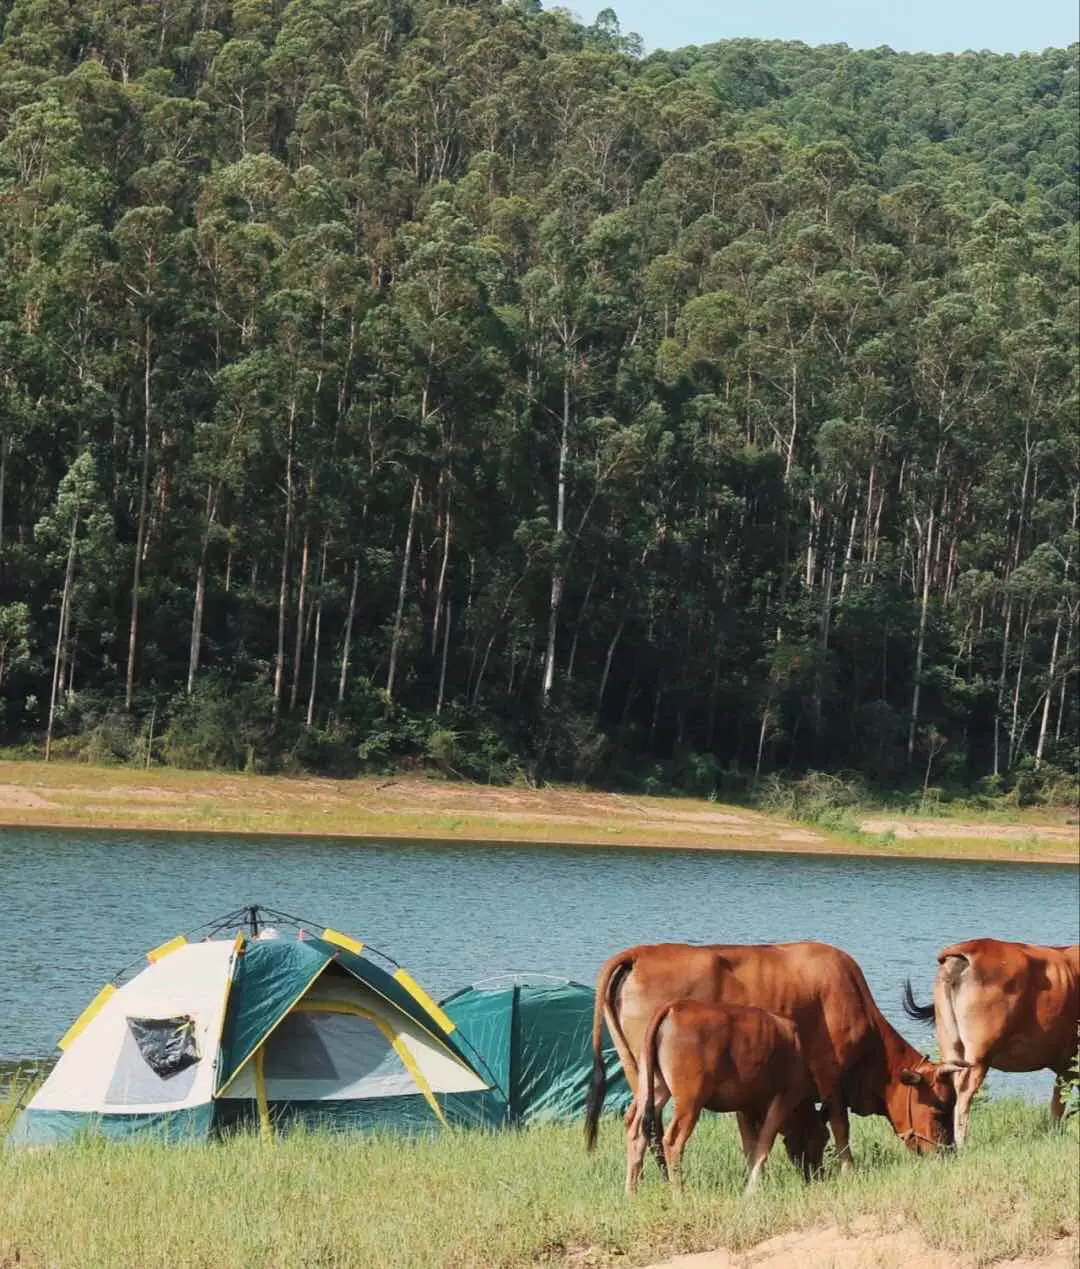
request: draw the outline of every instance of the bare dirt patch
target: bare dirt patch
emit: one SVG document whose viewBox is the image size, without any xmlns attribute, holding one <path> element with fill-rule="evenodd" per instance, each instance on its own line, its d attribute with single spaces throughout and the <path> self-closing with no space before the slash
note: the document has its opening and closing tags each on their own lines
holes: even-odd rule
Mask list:
<svg viewBox="0 0 1080 1269">
<path fill-rule="evenodd" d="M 54 808 L 57 804 L 43 797 L 32 790 L 16 786 L 0 785 L 0 811 L 12 809 L 43 809 Z"/>
<path fill-rule="evenodd" d="M 894 839 L 846 838 L 743 808 L 687 798 L 611 794 L 569 787 L 501 788 L 416 775 L 337 780 L 321 777 L 265 776 L 160 769 L 94 768 L 78 763 L 0 762 L 0 825 L 267 834 L 352 836 L 380 840 L 391 838 L 715 850 L 773 851 L 822 854 L 1016 860 L 1045 863 L 1076 863 L 1075 828 L 1039 820 L 1028 826 L 878 818 L 866 821 L 866 830 L 881 833 L 891 827 Z"/>
<path fill-rule="evenodd" d="M 899 839 L 915 839 L 922 837 L 982 838 L 1003 841 L 1040 841 L 1080 844 L 1080 829 L 1077 825 L 1036 823 L 1015 825 L 945 819 L 938 820 L 894 818 L 867 818 L 860 823 L 863 831 L 870 833 L 892 832 Z"/>
<path fill-rule="evenodd" d="M 676 1257 L 648 1269 L 788 1269 L 917 1269 L 975 1269 L 979 1262 L 975 1256 L 929 1247 L 919 1231 L 907 1227 L 882 1232 L 870 1218 L 855 1221 L 846 1232 L 835 1226 L 781 1235 L 740 1253 L 719 1250 Z M 1080 1252 L 1076 1235 L 1056 1239 L 1046 1251 L 1024 1257 L 996 1262 L 997 1269 L 1076 1269 Z"/>
</svg>

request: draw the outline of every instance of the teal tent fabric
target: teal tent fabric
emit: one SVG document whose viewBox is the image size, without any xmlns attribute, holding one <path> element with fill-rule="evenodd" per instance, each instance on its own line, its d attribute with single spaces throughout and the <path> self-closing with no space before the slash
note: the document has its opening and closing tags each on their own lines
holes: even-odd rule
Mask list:
<svg viewBox="0 0 1080 1269">
<path fill-rule="evenodd" d="M 112 1113 L 108 1114 L 55 1110 L 24 1109 L 16 1121 L 5 1142 L 6 1147 L 59 1145 L 94 1138 L 116 1141 L 151 1140 L 170 1143 L 193 1142 L 206 1139 L 210 1134 L 214 1117 L 214 1107 L 210 1102 L 181 1110 L 158 1113 Z"/>
<path fill-rule="evenodd" d="M 482 1063 L 478 1068 L 491 1073 L 501 1095 L 501 1105 L 491 1107 L 493 1117 L 511 1125 L 570 1120 L 583 1116 L 591 1080 L 594 991 L 583 985 L 571 982 L 538 985 L 527 983 L 488 987 L 481 985 L 467 988 L 443 1001 L 441 1006 L 456 1025 L 463 1041 L 475 1051 Z M 606 1111 L 624 1110 L 631 1099 L 617 1055 L 605 1030 L 602 1049 L 608 1083 Z"/>
<path fill-rule="evenodd" d="M 315 940 L 295 941 L 271 940 L 264 942 L 255 941 L 247 944 L 235 970 L 223 1032 L 216 1086 L 220 1092 L 333 958 L 327 945 Z"/>
</svg>

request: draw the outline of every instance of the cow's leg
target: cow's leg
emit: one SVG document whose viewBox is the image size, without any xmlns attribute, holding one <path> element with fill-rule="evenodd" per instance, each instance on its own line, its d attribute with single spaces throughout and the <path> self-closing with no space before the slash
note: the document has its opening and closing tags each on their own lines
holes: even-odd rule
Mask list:
<svg viewBox="0 0 1080 1269">
<path fill-rule="evenodd" d="M 681 1105 L 676 1104 L 674 1114 L 663 1139 L 663 1145 L 672 1184 L 677 1187 L 681 1187 L 681 1160 L 685 1145 L 700 1116 L 703 1103 L 689 1099 Z"/>
<path fill-rule="evenodd" d="M 626 1128 L 626 1149 L 627 1159 L 626 1190 L 627 1196 L 633 1196 L 636 1191 L 642 1171 L 648 1143 L 644 1127 L 644 1116 L 637 1112 L 636 1102 L 631 1108 L 634 1112 Z"/>
<path fill-rule="evenodd" d="M 850 1147 L 850 1129 L 847 1109 L 838 1096 L 828 1102 L 828 1118 L 836 1149 L 841 1171 L 853 1170 L 854 1162 Z"/>
<path fill-rule="evenodd" d="M 957 1097 L 954 1114 L 955 1136 L 955 1144 L 958 1149 L 964 1144 L 968 1130 L 972 1100 L 986 1077 L 988 1065 L 984 1062 L 974 1062 L 969 1066 L 956 1072 L 954 1078 Z"/>
<path fill-rule="evenodd" d="M 751 1166 L 754 1150 L 761 1127 L 761 1120 L 751 1116 L 745 1112 L 741 1111 L 735 1113 L 744 1157 L 748 1167 Z"/>
<path fill-rule="evenodd" d="M 750 1173 L 744 1194 L 750 1194 L 757 1188 L 760 1178 L 760 1173 L 789 1110 L 785 1097 L 781 1095 L 774 1098 L 769 1107 L 755 1143 L 753 1157 L 750 1163 Z"/>
<path fill-rule="evenodd" d="M 1055 1073 L 1055 1078 L 1051 1093 L 1050 1108 L 1051 1127 L 1059 1127 L 1063 1118 L 1065 1109 L 1064 1090 L 1066 1076 L 1065 1072 Z"/>
</svg>

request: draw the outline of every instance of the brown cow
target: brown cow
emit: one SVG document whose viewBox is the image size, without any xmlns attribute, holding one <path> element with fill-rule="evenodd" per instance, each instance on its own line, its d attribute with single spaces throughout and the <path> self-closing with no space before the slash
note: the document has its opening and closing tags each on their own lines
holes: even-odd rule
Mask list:
<svg viewBox="0 0 1080 1269">
<path fill-rule="evenodd" d="M 802 1166 L 806 1178 L 820 1169 L 828 1136 L 815 1105 L 816 1092 L 793 1022 L 751 1007 L 709 1005 L 685 998 L 659 1008 L 649 1022 L 643 1040 L 639 1086 L 626 1127 L 627 1169 L 626 1190 L 633 1195 L 641 1174 L 647 1145 L 651 1139 L 663 1172 L 669 1167 L 673 1181 L 679 1181 L 682 1153 L 703 1109 L 736 1113 L 744 1154 L 750 1170 L 746 1193 L 753 1191 L 778 1132 L 783 1132 L 789 1155 Z M 674 1115 L 660 1145 L 661 1112 L 669 1095 L 674 1100 Z"/>
<path fill-rule="evenodd" d="M 926 1021 L 935 1020 L 939 1046 L 943 1059 L 967 1064 L 956 1078 L 955 1137 L 957 1146 L 963 1144 L 968 1130 L 971 1103 L 989 1068 L 1021 1073 L 1049 1068 L 1056 1076 L 1051 1101 L 1051 1117 L 1055 1123 L 1062 1117 L 1061 1080 L 1076 1057 L 1080 1016 L 1080 946 L 1041 946 L 986 938 L 966 941 L 945 948 L 939 953 L 933 1005 L 920 1007 L 914 1000 L 910 980 L 905 984 L 904 1007 L 909 1016 Z"/>
<path fill-rule="evenodd" d="M 829 1120 L 842 1168 L 851 1167 L 848 1113 L 885 1115 L 908 1147 L 920 1153 L 952 1144 L 955 1062 L 935 1065 L 920 1055 L 881 1015 L 857 963 L 841 949 L 813 942 L 751 946 L 662 944 L 633 947 L 610 958 L 599 972 L 593 1031 L 594 1065 L 586 1118 L 586 1143 L 593 1148 L 606 1087 L 601 1051 L 604 1016 L 632 1092 L 636 1092 L 642 1037 L 652 1015 L 661 1005 L 685 996 L 706 1003 L 752 1005 L 792 1019 Z"/>
</svg>

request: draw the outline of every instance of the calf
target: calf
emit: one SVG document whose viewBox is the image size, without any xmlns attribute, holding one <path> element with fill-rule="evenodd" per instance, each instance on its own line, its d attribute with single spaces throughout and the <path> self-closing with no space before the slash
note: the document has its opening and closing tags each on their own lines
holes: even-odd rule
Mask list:
<svg viewBox="0 0 1080 1269">
<path fill-rule="evenodd" d="M 688 998 L 659 1007 L 648 1023 L 643 1040 L 638 1087 L 627 1125 L 627 1194 L 634 1194 L 641 1174 L 646 1148 L 651 1141 L 662 1172 L 678 1182 L 682 1153 L 703 1109 L 736 1113 L 744 1153 L 750 1172 L 746 1192 L 756 1189 L 762 1167 L 778 1132 L 783 1132 L 789 1156 L 801 1166 L 807 1178 L 821 1166 L 828 1133 L 814 1105 L 816 1092 L 793 1022 L 757 1008 L 706 1004 Z M 661 1143 L 660 1124 L 663 1107 L 670 1096 L 674 1101 L 674 1115 Z"/>
<path fill-rule="evenodd" d="M 605 1019 L 632 1093 L 638 1092 L 640 1048 L 647 1024 L 660 1005 L 686 997 L 711 1005 L 755 1006 L 793 1021 L 820 1100 L 826 1104 L 841 1168 L 852 1167 L 849 1143 L 849 1113 L 886 1116 L 908 1148 L 921 1154 L 952 1145 L 954 1079 L 963 1062 L 933 1064 L 914 1049 L 881 1015 L 858 964 L 843 950 L 816 942 L 786 944 L 697 946 L 670 944 L 634 946 L 610 958 L 599 972 L 594 1015 L 592 1084 L 586 1110 L 586 1146 L 592 1150 L 606 1090 L 602 1035 Z"/>
</svg>

